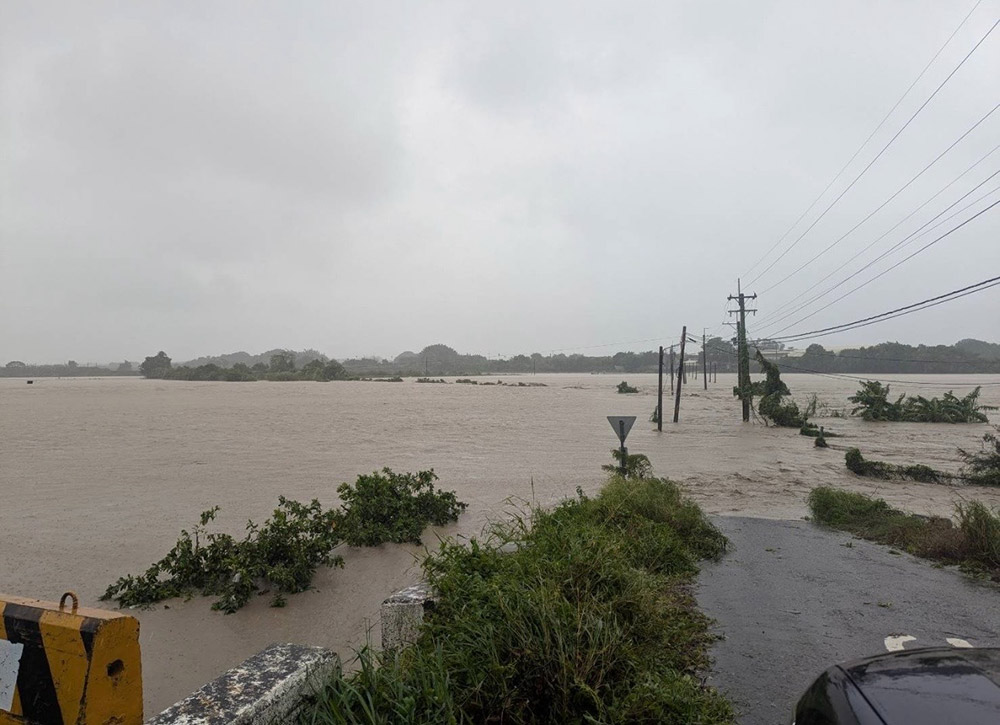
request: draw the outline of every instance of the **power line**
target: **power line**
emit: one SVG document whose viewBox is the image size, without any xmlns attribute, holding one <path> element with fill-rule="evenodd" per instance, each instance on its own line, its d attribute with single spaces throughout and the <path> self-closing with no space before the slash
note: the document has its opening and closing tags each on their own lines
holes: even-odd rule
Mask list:
<svg viewBox="0 0 1000 725">
<path fill-rule="evenodd" d="M 1000 108 L 1000 104 L 997 104 L 971 127 L 900 188 L 854 226 L 829 245 L 806 262 L 774 284 L 763 290 L 761 294 L 766 293 L 785 282 L 824 255 L 895 199 L 981 124 L 991 115 Z"/>
<path fill-rule="evenodd" d="M 1000 187 L 995 187 L 949 216 L 934 224 L 936 220 L 999 174 L 999 169 L 964 194 L 943 210 L 906 236 L 894 245 L 837 283 L 812 297 L 797 307 L 780 314 L 781 309 L 788 307 L 793 300 L 786 303 L 764 320 L 761 329 L 772 327 L 809 306 L 871 267 L 897 250 L 908 245 L 997 192 Z M 819 281 L 817 285 L 827 279 L 873 246 L 901 224 L 905 219 L 879 237 L 831 273 Z M 802 296 L 803 292 L 797 298 Z"/>
<path fill-rule="evenodd" d="M 999 149 L 1000 145 L 997 145 L 923 203 L 878 237 L 816 283 L 785 302 L 765 317 L 764 321 L 771 320 L 781 311 L 785 309 L 817 286 L 831 277 L 874 246 L 925 207 Z M 940 213 L 916 230 L 918 231 L 948 210 L 985 183 L 984 180 Z M 813 298 L 810 302 L 805 303 L 802 307 L 806 306 L 817 298 Z"/>
<path fill-rule="evenodd" d="M 776 332 L 780 333 L 798 324 L 803 321 L 812 317 L 861 289 L 937 243 L 999 204 L 999 199 L 988 206 L 906 257 L 854 288 L 817 310 Z"/>
<path fill-rule="evenodd" d="M 846 323 L 803 333 L 779 337 L 768 337 L 773 341 L 785 341 L 823 336 L 861 327 L 890 319 L 941 304 L 976 292 L 980 292 L 1000 284 L 1000 276 L 987 280 L 915 303 L 876 315 Z"/>
<path fill-rule="evenodd" d="M 882 127 L 943 51 L 977 8 L 983 0 L 977 0 L 973 6 L 944 43 L 937 51 L 906 90 L 899 98 L 850 158 L 830 181 L 819 195 L 785 232 L 766 253 L 762 256 L 741 276 L 745 277 L 770 255 L 799 223 L 814 207 L 840 177 Z"/>
<path fill-rule="evenodd" d="M 857 182 L 876 162 L 956 73 L 965 63 L 1000 23 L 1000 19 L 998 19 L 961 61 L 935 89 L 888 142 L 853 180 L 796 239 L 792 244 L 788 247 L 764 270 L 748 283 L 753 284 L 771 269 L 803 239 L 830 210 Z"/>
</svg>

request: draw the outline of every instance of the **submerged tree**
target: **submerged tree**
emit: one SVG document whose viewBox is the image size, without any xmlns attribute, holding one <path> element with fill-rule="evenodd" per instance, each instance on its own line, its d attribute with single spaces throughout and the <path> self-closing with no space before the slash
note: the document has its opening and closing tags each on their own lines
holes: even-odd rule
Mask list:
<svg viewBox="0 0 1000 725">
<path fill-rule="evenodd" d="M 780 377 L 780 370 L 776 365 L 765 358 L 759 349 L 754 357 L 765 374 L 765 380 L 752 383 L 751 388 L 752 394 L 760 397 L 757 409 L 760 416 L 768 422 L 781 427 L 796 427 L 800 428 L 806 424 L 806 415 L 802 414 L 794 401 L 783 402 L 783 397 L 790 395 L 790 390 Z"/>
</svg>

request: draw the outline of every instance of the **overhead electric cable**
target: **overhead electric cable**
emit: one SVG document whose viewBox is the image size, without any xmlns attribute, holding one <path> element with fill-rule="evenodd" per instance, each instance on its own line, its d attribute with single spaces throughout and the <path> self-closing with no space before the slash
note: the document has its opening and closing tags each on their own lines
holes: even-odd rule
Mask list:
<svg viewBox="0 0 1000 725">
<path fill-rule="evenodd" d="M 763 290 L 760 294 L 764 294 L 785 282 L 824 255 L 890 203 L 925 173 L 991 115 L 1000 108 L 1000 104 L 997 104 L 920 171 L 870 213 L 841 236 L 810 259 L 778 281 Z"/>
<path fill-rule="evenodd" d="M 821 308 L 777 331 L 779 333 L 798 324 L 803 321 L 810 318 L 840 301 L 896 268 L 945 238 L 999 204 L 999 199 L 935 239 L 908 256 L 846 293 Z"/>
<path fill-rule="evenodd" d="M 851 182 L 797 238 L 763 271 L 750 281 L 751 285 L 758 280 L 771 269 L 801 241 L 832 208 L 857 182 L 876 162 L 956 73 L 965 63 L 1000 23 L 1000 19 L 998 19 L 958 64 L 935 89 L 877 154 Z"/>
<path fill-rule="evenodd" d="M 782 310 L 786 309 L 810 291 L 831 277 L 866 252 L 908 220 L 956 183 L 964 176 L 998 150 L 1000 145 L 997 145 L 933 195 L 913 210 L 885 232 L 818 281 L 795 296 L 786 301 L 770 312 L 758 324 L 765 322 L 767 327 Z M 918 231 L 938 217 L 988 181 L 995 173 L 979 184 L 917 230 Z M 806 306 L 817 298 L 814 298 L 799 308 Z M 794 314 L 793 310 L 788 314 Z"/>
<path fill-rule="evenodd" d="M 999 276 L 940 295 L 876 315 L 846 323 L 802 333 L 784 336 L 769 336 L 768 340 L 786 342 L 792 340 L 823 336 L 858 328 L 921 310 L 996 286 L 1000 284 Z"/>
<path fill-rule="evenodd" d="M 759 258 L 741 277 L 746 277 L 751 272 L 778 247 L 799 223 L 816 205 L 872 139 L 919 81 L 963 26 L 983 0 L 977 0 L 969 11 L 947 39 L 932 57 L 913 81 L 850 158 L 831 180 L 816 198 L 764 255 Z"/>
<path fill-rule="evenodd" d="M 888 249 L 840 281 L 809 299 L 801 305 L 776 316 L 772 315 L 762 322 L 758 329 L 764 329 L 772 327 L 791 316 L 798 313 L 868 269 L 872 266 L 899 249 L 907 246 L 963 212 L 976 205 L 1000 190 L 1000 186 L 995 187 L 952 214 L 934 224 L 935 221 L 975 191 L 1000 174 L 998 170 L 964 194 L 943 210 Z M 883 234 L 876 242 L 887 235 Z M 871 243 L 864 251 L 871 248 Z M 827 275 L 822 282 L 831 275 Z"/>
</svg>

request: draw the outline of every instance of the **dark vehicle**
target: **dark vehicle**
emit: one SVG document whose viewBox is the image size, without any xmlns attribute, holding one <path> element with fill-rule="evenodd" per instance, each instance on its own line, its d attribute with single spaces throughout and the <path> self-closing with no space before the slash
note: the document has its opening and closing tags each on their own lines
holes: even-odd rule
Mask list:
<svg viewBox="0 0 1000 725">
<path fill-rule="evenodd" d="M 928 648 L 884 654 L 837 665 L 825 671 L 804 694 L 796 706 L 793 725 L 938 725 L 946 723 L 960 723 L 968 725 L 1000 723 L 1000 648 Z"/>
</svg>

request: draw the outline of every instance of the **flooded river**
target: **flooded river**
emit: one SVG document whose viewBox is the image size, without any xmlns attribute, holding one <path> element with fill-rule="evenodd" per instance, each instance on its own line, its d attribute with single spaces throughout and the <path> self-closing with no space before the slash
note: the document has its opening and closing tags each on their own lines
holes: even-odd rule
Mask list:
<svg viewBox="0 0 1000 725">
<path fill-rule="evenodd" d="M 661 435 L 648 420 L 656 401 L 656 376 L 543 375 L 505 378 L 509 382 L 541 382 L 547 387 L 527 387 L 347 382 L 327 383 L 194 383 L 120 378 L 0 380 L 0 592 L 53 600 L 67 589 L 77 590 L 84 605 L 94 606 L 106 586 L 122 574 L 141 572 L 175 542 L 180 529 L 193 527 L 201 511 L 220 504 L 219 527 L 239 535 L 248 519 L 265 520 L 280 496 L 335 505 L 337 484 L 386 465 L 400 471 L 434 468 L 444 489 L 455 489 L 469 507 L 459 523 L 424 536 L 432 546 L 436 535 L 477 534 L 490 517 L 501 516 L 511 500 L 548 502 L 598 488 L 616 439 L 605 417 L 613 414 L 639 417 L 628 441 L 630 452 L 648 454 L 656 472 L 684 483 L 690 495 L 711 512 L 782 518 L 803 517 L 807 492 L 816 484 L 839 485 L 882 496 L 894 504 L 921 513 L 949 514 L 958 493 L 1000 506 L 1000 493 L 913 483 L 874 483 L 856 478 L 844 468 L 842 447 L 856 444 L 867 457 L 958 470 L 956 447 L 976 448 L 986 425 L 879 424 L 835 417 L 816 421 L 848 437 L 829 441 L 836 447 L 822 451 L 796 432 L 741 424 L 739 405 L 731 396 L 735 376 L 722 376 L 705 391 L 700 380 L 690 380 L 682 397 L 679 426 L 667 422 Z M 345 569 L 318 573 L 314 591 L 289 597 L 286 609 L 271 609 L 263 596 L 233 616 L 210 611 L 210 600 L 174 601 L 139 612 L 147 715 L 153 714 L 274 641 L 330 646 L 348 660 L 371 626 L 376 642 L 380 601 L 418 577 L 420 547 L 387 545 L 373 549 L 344 551 Z M 853 381 L 816 376 L 784 375 L 800 405 L 814 392 L 827 413 L 848 408 L 847 398 L 858 387 Z M 953 389 L 960 394 L 996 376 L 925 376 L 898 379 L 940 382 L 938 387 L 893 384 L 893 391 L 930 395 Z M 638 395 L 618 395 L 614 388 L 622 377 L 641 389 Z M 983 402 L 1000 406 L 1000 386 L 984 387 Z"/>
</svg>

